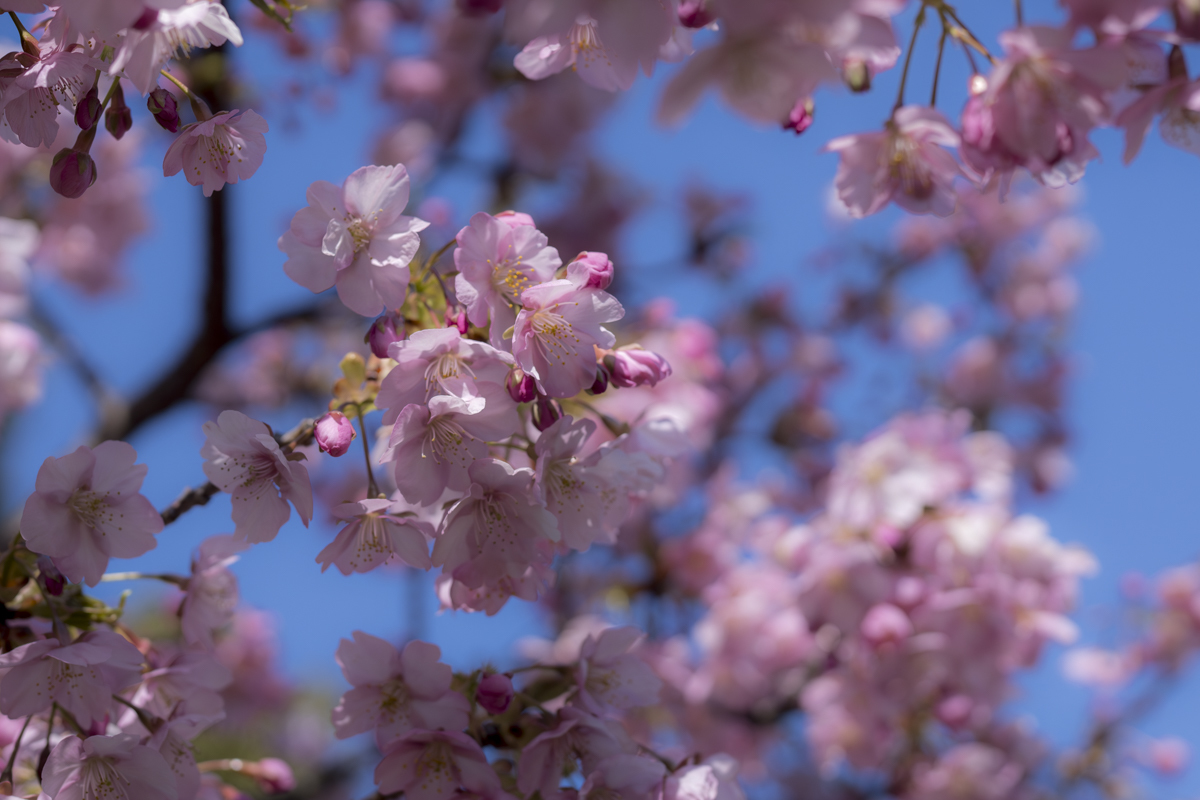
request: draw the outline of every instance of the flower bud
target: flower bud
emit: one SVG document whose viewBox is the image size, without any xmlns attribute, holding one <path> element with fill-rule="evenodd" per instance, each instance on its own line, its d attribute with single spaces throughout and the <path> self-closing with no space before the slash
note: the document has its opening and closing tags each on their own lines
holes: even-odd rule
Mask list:
<svg viewBox="0 0 1200 800">
<path fill-rule="evenodd" d="M 604 365 L 611 377 L 612 383 L 619 387 L 626 388 L 645 385 L 654 386 L 660 381 L 670 375 L 672 371 L 670 366 L 664 358 L 656 353 L 635 346 L 628 348 L 615 350 L 604 356 Z"/>
<path fill-rule="evenodd" d="M 331 411 L 318 419 L 314 425 L 314 435 L 320 450 L 334 457 L 339 457 L 345 454 L 356 437 L 356 432 L 353 425 L 345 415 L 339 412 Z"/>
<path fill-rule="evenodd" d="M 256 762 L 243 762 L 241 773 L 255 780 L 261 789 L 269 794 L 278 794 L 292 791 L 295 787 L 295 778 L 289 765 L 280 759 L 274 758 L 266 758 Z"/>
<path fill-rule="evenodd" d="M 376 357 L 381 359 L 389 357 L 388 351 L 391 344 L 405 340 L 405 328 L 403 319 L 393 312 L 387 311 L 373 322 L 365 338 L 365 342 L 370 346 L 371 351 Z"/>
<path fill-rule="evenodd" d="M 518 403 L 530 402 L 536 397 L 537 393 L 535 380 L 519 368 L 515 368 L 509 372 L 505 382 L 507 390 L 514 401 Z"/>
<path fill-rule="evenodd" d="M 859 59 L 848 59 L 843 66 L 843 79 L 848 88 L 855 93 L 862 93 L 871 90 L 872 77 L 866 62 Z"/>
<path fill-rule="evenodd" d="M 149 95 L 147 102 L 147 108 L 161 127 L 173 133 L 178 133 L 180 122 L 177 100 L 170 92 L 163 88 L 157 86 Z"/>
<path fill-rule="evenodd" d="M 515 228 L 524 226 L 535 227 L 534 220 L 529 214 L 512 210 L 506 210 L 495 215 L 496 219 L 503 222 L 511 228 Z"/>
<path fill-rule="evenodd" d="M 568 276 L 579 276 L 587 288 L 606 289 L 611 285 L 614 275 L 614 266 L 605 253 L 583 251 L 567 267 Z"/>
<path fill-rule="evenodd" d="M 51 188 L 59 194 L 72 199 L 80 197 L 96 180 L 97 172 L 94 161 L 87 152 L 65 147 L 54 156 L 49 177 Z"/>
<path fill-rule="evenodd" d="M 1186 40 L 1200 40 L 1200 3 L 1195 0 L 1175 0 L 1172 10 L 1177 34 Z"/>
<path fill-rule="evenodd" d="M 514 691 L 511 680 L 508 676 L 497 673 L 489 673 L 483 677 L 477 688 L 476 695 L 476 702 L 489 714 L 498 714 L 506 711 L 514 697 Z"/>
<path fill-rule="evenodd" d="M 547 396 L 539 394 L 533 408 L 532 416 L 535 427 L 540 431 L 545 431 L 562 417 L 561 407 Z"/>
<path fill-rule="evenodd" d="M 48 556 L 40 555 L 37 559 L 37 565 L 42 585 L 49 594 L 56 597 L 61 596 L 66 583 L 66 578 Z"/>
<path fill-rule="evenodd" d="M 589 394 L 594 395 L 602 394 L 607 390 L 609 382 L 609 377 L 607 371 L 602 368 L 597 368 L 596 378 L 592 386 L 587 390 Z"/>
<path fill-rule="evenodd" d="M 714 21 L 715 17 L 710 8 L 708 0 L 682 0 L 678 7 L 677 13 L 680 24 L 684 27 L 696 29 L 704 27 Z"/>
<path fill-rule="evenodd" d="M 445 314 L 445 321 L 446 327 L 456 327 L 461 335 L 466 335 L 469 329 L 469 323 L 465 310 L 460 310 L 455 314 L 448 308 Z"/>
<path fill-rule="evenodd" d="M 456 4 L 461 13 L 468 16 L 483 16 L 493 14 L 497 12 L 502 8 L 504 0 L 457 0 Z"/>
<path fill-rule="evenodd" d="M 102 108 L 97 86 L 93 86 L 78 102 L 75 112 L 75 121 L 80 130 L 87 130 L 97 124 Z"/>
<path fill-rule="evenodd" d="M 132 116 L 131 111 L 125 101 L 123 90 L 118 82 L 109 101 L 109 105 L 105 113 L 105 127 L 113 137 L 119 140 L 132 126 Z"/>
<path fill-rule="evenodd" d="M 787 118 L 783 123 L 783 130 L 793 130 L 797 135 L 801 134 L 810 127 L 814 119 L 814 104 L 811 97 L 805 97 L 798 100 Z"/>
</svg>

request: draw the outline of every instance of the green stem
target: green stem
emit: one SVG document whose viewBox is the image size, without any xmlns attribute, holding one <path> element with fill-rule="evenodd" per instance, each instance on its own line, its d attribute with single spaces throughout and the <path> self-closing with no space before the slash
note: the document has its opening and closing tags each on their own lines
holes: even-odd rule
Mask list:
<svg viewBox="0 0 1200 800">
<path fill-rule="evenodd" d="M 185 589 L 189 580 L 181 576 L 166 574 L 156 574 L 131 571 L 133 572 L 125 572 L 107 573 L 101 576 L 101 582 L 110 582 L 145 579 L 159 580 L 165 582 L 178 586 Z"/>
<path fill-rule="evenodd" d="M 367 431 L 361 405 L 356 405 L 356 411 L 361 431 L 366 468 L 368 476 L 368 496 L 373 499 L 379 497 L 380 493 L 373 472 Z"/>
<path fill-rule="evenodd" d="M 0 773 L 0 783 L 7 781 L 10 785 L 13 781 L 13 769 L 23 737 L 33 715 L 26 716 L 25 721 L 13 745 L 10 756 L 2 773 Z"/>
</svg>

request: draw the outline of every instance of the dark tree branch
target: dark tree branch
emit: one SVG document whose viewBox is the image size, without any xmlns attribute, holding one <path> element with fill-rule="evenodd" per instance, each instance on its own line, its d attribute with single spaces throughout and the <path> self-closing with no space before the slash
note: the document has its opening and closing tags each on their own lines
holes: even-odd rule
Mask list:
<svg viewBox="0 0 1200 800">
<path fill-rule="evenodd" d="M 169 506 L 160 512 L 164 525 L 169 525 L 177 519 L 184 513 L 194 507 L 206 505 L 221 489 L 209 481 L 202 485 L 188 488 Z"/>
</svg>

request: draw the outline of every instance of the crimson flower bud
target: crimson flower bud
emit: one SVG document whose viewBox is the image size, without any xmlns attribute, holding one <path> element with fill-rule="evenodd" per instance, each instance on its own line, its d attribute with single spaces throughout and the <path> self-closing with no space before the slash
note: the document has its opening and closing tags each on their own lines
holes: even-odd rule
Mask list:
<svg viewBox="0 0 1200 800">
<path fill-rule="evenodd" d="M 518 403 L 531 402 L 537 395 L 536 383 L 532 377 L 525 373 L 519 368 L 515 368 L 509 372 L 505 382 L 507 390 L 514 401 Z"/>
<path fill-rule="evenodd" d="M 709 7 L 708 0 L 683 0 L 678 7 L 677 13 L 680 24 L 687 28 L 702 28 L 714 21 L 715 16 Z"/>
<path fill-rule="evenodd" d="M 67 580 L 51 559 L 44 555 L 37 557 L 37 564 L 41 581 L 47 592 L 51 595 L 56 597 L 61 596 Z"/>
<path fill-rule="evenodd" d="M 161 127 L 173 133 L 178 133 L 180 122 L 177 100 L 170 92 L 163 88 L 157 86 L 149 95 L 147 102 L 147 108 Z"/>
<path fill-rule="evenodd" d="M 614 266 L 605 253 L 583 251 L 567 267 L 568 275 L 587 275 L 584 285 L 589 288 L 606 289 L 611 285 L 614 275 Z"/>
<path fill-rule="evenodd" d="M 505 0 L 457 0 L 457 7 L 464 14 L 470 16 L 482 16 L 497 13 L 502 7 Z"/>
<path fill-rule="evenodd" d="M 59 194 L 72 199 L 80 197 L 96 180 L 97 172 L 94 161 L 87 152 L 65 147 L 54 156 L 49 176 L 51 188 Z"/>
<path fill-rule="evenodd" d="M 132 126 L 132 116 L 131 111 L 125 101 L 123 90 L 118 82 L 112 95 L 105 113 L 105 127 L 113 137 L 119 140 Z"/>
<path fill-rule="evenodd" d="M 561 409 L 555 401 L 551 400 L 548 396 L 539 394 L 533 408 L 533 421 L 536 428 L 540 431 L 545 431 L 562 417 Z"/>
<path fill-rule="evenodd" d="M 508 676 L 497 673 L 489 673 L 483 677 L 477 688 L 476 695 L 476 702 L 489 714 L 498 714 L 504 712 L 509 706 L 514 697 L 514 690 L 511 680 Z"/>
<path fill-rule="evenodd" d="M 465 310 L 459 310 L 457 314 L 453 314 L 448 308 L 445 315 L 446 327 L 456 327 L 461 335 L 466 335 L 469 329 L 468 319 Z"/>
<path fill-rule="evenodd" d="M 139 18 L 129 27 L 139 31 L 148 30 L 159 18 L 159 10 L 146 6 Z"/>
<path fill-rule="evenodd" d="M 670 365 L 661 355 L 635 346 L 629 348 L 612 351 L 604 357 L 604 365 L 611 377 L 612 383 L 623 388 L 646 385 L 653 386 L 672 373 Z"/>
<path fill-rule="evenodd" d="M 603 394 L 608 388 L 609 379 L 607 371 L 600 367 L 597 371 L 596 378 L 593 384 L 588 390 L 589 394 L 595 395 Z"/>
<path fill-rule="evenodd" d="M 97 86 L 93 86 L 78 102 L 75 112 L 75 121 L 80 130 L 88 130 L 98 123 L 102 107 Z"/>
<path fill-rule="evenodd" d="M 784 130 L 792 130 L 799 136 L 810 127 L 814 119 L 814 104 L 811 96 L 799 99 L 782 126 Z"/>
<path fill-rule="evenodd" d="M 345 454 L 356 437 L 356 432 L 352 424 L 343 413 L 331 411 L 317 420 L 314 425 L 314 436 L 321 451 L 335 457 L 339 457 Z"/>
<path fill-rule="evenodd" d="M 370 347 L 372 353 L 378 358 L 385 358 L 389 357 L 388 351 L 391 344 L 405 339 L 405 329 L 403 319 L 393 312 L 387 311 L 373 322 L 365 338 Z"/>
</svg>

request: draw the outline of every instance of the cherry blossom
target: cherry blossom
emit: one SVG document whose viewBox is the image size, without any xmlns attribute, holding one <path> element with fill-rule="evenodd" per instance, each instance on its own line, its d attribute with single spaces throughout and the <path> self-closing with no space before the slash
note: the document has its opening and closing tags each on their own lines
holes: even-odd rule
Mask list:
<svg viewBox="0 0 1200 800">
<path fill-rule="evenodd" d="M 157 546 L 154 535 L 163 529 L 162 519 L 147 499 L 138 493 L 148 468 L 144 465 L 135 465 L 136 451 L 125 442 L 109 441 L 92 448 L 82 446 L 73 453 L 61 458 L 48 458 L 39 469 L 35 491 L 27 500 L 21 517 L 21 531 L 29 549 L 49 556 L 68 579 L 94 586 L 99 583 L 111 557 L 130 558 L 142 555 Z"/>
<path fill-rule="evenodd" d="M 666 769 L 662 762 L 648 755 L 634 754 L 618 754 L 600 761 L 594 770 L 589 773 L 578 795 L 583 798 L 618 798 L 622 800 L 637 800 L 656 795 L 655 789 L 660 789 L 666 774 Z"/>
<path fill-rule="evenodd" d="M 392 167 L 366 166 L 351 174 L 340 188 L 322 180 L 312 184 L 307 193 L 309 206 L 296 213 L 289 229 L 279 240 L 278 247 L 289 256 L 283 268 L 290 278 L 314 292 L 321 292 L 336 286 L 339 298 L 349 309 L 365 316 L 376 316 L 386 308 L 397 308 L 403 305 L 409 282 L 409 265 L 420 245 L 419 233 L 430 223 L 402 214 L 409 201 L 409 175 L 403 164 Z"/>
<path fill-rule="evenodd" d="M 667 777 L 664 793 L 664 800 L 744 800 L 745 794 L 737 782 L 736 778 L 739 766 L 735 759 L 725 754 L 717 754 L 694 766 L 687 766 Z"/>
<path fill-rule="evenodd" d="M 271 541 L 290 516 L 289 502 L 294 506 L 303 524 L 307 527 L 313 508 L 312 490 L 306 468 L 283 453 L 267 426 L 236 411 L 228 410 L 221 413 L 216 422 L 206 422 L 203 428 L 207 439 L 200 453 L 206 459 L 203 469 L 209 480 L 231 495 L 236 538 L 253 543 Z"/>
<path fill-rule="evenodd" d="M 377 745 L 384 750 L 413 729 L 444 729 L 456 732 L 466 726 L 469 705 L 465 697 L 450 689 L 452 672 L 449 666 L 439 662 L 440 648 L 424 642 L 411 641 L 400 652 L 383 639 L 355 630 L 352 640 L 342 639 L 335 656 L 344 675 L 354 688 L 344 694 L 333 712 L 333 723 L 339 739 L 374 730 Z"/>
<path fill-rule="evenodd" d="M 573 706 L 560 711 L 557 725 L 536 737 L 523 749 L 518 766 L 517 787 L 527 796 L 538 790 L 542 797 L 551 798 L 560 796 L 559 787 L 564 775 L 571 774 L 579 763 L 585 775 L 593 773 L 604 759 L 623 754 L 633 754 L 637 748 L 619 724 L 603 720 Z"/>
<path fill-rule="evenodd" d="M 4 124 L 0 126 L 0 137 L 32 147 L 51 146 L 59 133 L 59 105 L 73 106 L 77 97 L 84 94 L 97 66 L 95 60 L 86 53 L 71 46 L 66 18 L 59 13 L 48 25 L 39 44 L 39 54 L 35 57 L 25 53 L 7 55 L 3 61 L 8 67 L 21 71 L 14 77 L 0 78 L 0 104 L 4 112 Z"/>
<path fill-rule="evenodd" d="M 42 778 L 42 788 L 51 800 L 100 797 L 119 786 L 129 797 L 136 797 L 140 800 L 178 800 L 175 778 L 163 757 L 155 750 L 139 743 L 139 737 L 124 733 L 111 736 L 90 736 L 84 739 L 69 734 L 57 743 L 46 762 Z"/>
<path fill-rule="evenodd" d="M 488 673 L 482 677 L 476 690 L 476 702 L 489 714 L 500 714 L 507 710 L 514 698 L 514 690 L 511 679 L 506 675 L 499 673 Z"/>
<path fill-rule="evenodd" d="M 317 419 L 314 425 L 314 436 L 320 450 L 336 457 L 344 455 L 357 435 L 353 425 L 344 414 L 334 411 L 328 413 Z"/>
<path fill-rule="evenodd" d="M 396 505 L 393 501 L 384 499 L 367 499 L 352 503 L 343 503 L 332 510 L 334 516 L 347 522 L 330 544 L 319 553 L 316 560 L 322 565 L 322 573 L 333 563 L 345 576 L 357 572 L 367 572 L 385 563 L 399 563 L 427 571 L 431 566 L 428 541 L 433 539 L 435 531 L 432 525 L 420 520 L 393 515 Z"/>
<path fill-rule="evenodd" d="M 582 643 L 578 671 L 576 677 L 579 689 L 575 701 L 592 713 L 602 716 L 617 713 L 622 709 L 653 704 L 657 701 L 662 684 L 648 663 L 633 651 L 645 636 L 642 632 L 632 626 L 606 629 L 595 637 L 590 636 Z"/>
<path fill-rule="evenodd" d="M 208 119 L 185 126 L 167 151 L 163 163 L 163 173 L 166 178 L 183 171 L 189 184 L 202 186 L 206 197 L 226 185 L 250 178 L 261 165 L 266 149 L 265 133 L 269 130 L 266 121 L 252 110 L 235 111 L 217 113 Z"/>
<path fill-rule="evenodd" d="M 183 637 L 187 643 L 210 649 L 214 646 L 213 633 L 231 622 L 239 597 L 237 579 L 228 568 L 249 545 L 234 535 L 220 535 L 207 538 L 200 546 L 191 563 L 191 575 L 179 611 Z"/>
<path fill-rule="evenodd" d="M 175 8 L 159 8 L 153 21 L 127 30 L 115 52 L 108 72 L 113 75 L 123 74 L 145 95 L 157 85 L 160 70 L 172 56 L 178 53 L 223 44 L 227 41 L 240 47 L 244 39 L 219 0 L 199 0 L 180 4 Z"/>
<path fill-rule="evenodd" d="M 465 789 L 465 794 L 489 798 L 501 795 L 499 779 L 488 763 L 484 752 L 474 740 L 457 731 L 433 731 L 417 730 L 400 739 L 387 749 L 375 772 L 375 780 L 381 794 L 401 792 L 413 800 L 449 800 Z"/>
</svg>

